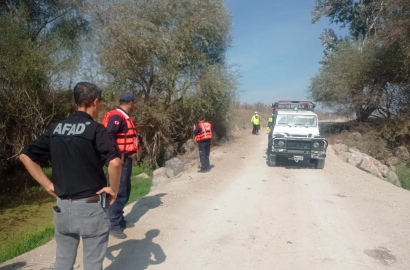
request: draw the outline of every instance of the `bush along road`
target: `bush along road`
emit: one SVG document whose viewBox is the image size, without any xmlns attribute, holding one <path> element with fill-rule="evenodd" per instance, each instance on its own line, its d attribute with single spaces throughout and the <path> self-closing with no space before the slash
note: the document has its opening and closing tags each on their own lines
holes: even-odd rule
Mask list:
<svg viewBox="0 0 410 270">
<path fill-rule="evenodd" d="M 103 269 L 139 270 L 146 269 L 330 269 L 410 269 L 408 250 L 410 243 L 410 192 L 342 161 L 329 146 L 325 169 L 316 170 L 308 163 L 288 161 L 278 167 L 268 167 L 266 163 L 266 136 L 253 136 L 247 133 L 239 139 L 214 149 L 211 154 L 212 171 L 205 174 L 197 174 L 195 166 L 169 180 L 167 184 L 157 187 L 146 196 L 126 208 L 126 218 L 137 222 L 135 227 L 126 231 L 128 238 L 123 240 L 111 239 Z M 0 265 L 0 269 L 11 269 L 14 263 L 24 264 L 27 269 L 44 269 L 52 266 L 56 243 L 52 241 L 46 245 Z M 80 245 L 75 268 L 82 269 L 82 249 Z"/>
</svg>

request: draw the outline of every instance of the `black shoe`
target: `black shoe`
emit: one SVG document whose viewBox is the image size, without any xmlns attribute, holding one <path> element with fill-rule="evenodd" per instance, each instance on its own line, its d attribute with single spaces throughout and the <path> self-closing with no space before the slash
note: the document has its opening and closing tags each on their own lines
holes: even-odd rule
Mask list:
<svg viewBox="0 0 410 270">
<path fill-rule="evenodd" d="M 110 236 L 111 236 L 118 239 L 125 239 L 127 237 L 125 233 L 121 230 L 110 230 L 110 234 L 109 232 Z"/>
<path fill-rule="evenodd" d="M 209 172 L 211 169 L 211 167 L 207 167 L 206 170 L 206 172 Z"/>
</svg>

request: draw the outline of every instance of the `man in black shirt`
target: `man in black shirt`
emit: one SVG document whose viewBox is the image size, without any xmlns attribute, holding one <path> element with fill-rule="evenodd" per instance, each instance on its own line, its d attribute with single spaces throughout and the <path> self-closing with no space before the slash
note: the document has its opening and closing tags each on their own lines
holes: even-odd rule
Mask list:
<svg viewBox="0 0 410 270">
<path fill-rule="evenodd" d="M 54 208 L 55 238 L 57 244 L 55 270 L 67 270 L 72 269 L 75 262 L 80 237 L 82 237 L 84 252 L 83 262 L 85 270 L 101 270 L 107 248 L 110 223 L 106 211 L 101 202 L 106 195 L 112 205 L 118 193 L 121 170 L 120 152 L 109 136 L 104 126 L 94 121 L 98 116 L 101 110 L 101 90 L 93 84 L 83 82 L 77 84 L 74 89 L 74 97 L 78 110 L 72 117 L 51 125 L 50 129 L 23 149 L 20 155 L 20 159 L 34 179 L 46 189 L 48 193 L 57 198 L 57 204 Z M 37 162 L 46 156 L 50 156 L 52 167 L 52 181 L 49 180 Z M 103 165 L 108 165 L 108 172 L 110 180 L 110 186 L 108 186 L 103 169 Z"/>
</svg>

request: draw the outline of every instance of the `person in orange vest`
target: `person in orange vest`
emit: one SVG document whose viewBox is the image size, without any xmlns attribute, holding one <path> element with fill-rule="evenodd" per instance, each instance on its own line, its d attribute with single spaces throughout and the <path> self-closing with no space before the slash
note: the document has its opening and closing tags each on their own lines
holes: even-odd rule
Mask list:
<svg viewBox="0 0 410 270">
<path fill-rule="evenodd" d="M 212 137 L 212 127 L 210 123 L 206 122 L 205 123 L 205 118 L 201 116 L 199 119 L 199 123 L 198 125 L 194 125 L 194 130 L 193 132 L 195 136 L 195 140 L 198 142 L 199 153 L 201 165 L 201 170 L 197 172 L 204 173 L 210 171 L 210 163 L 209 159 L 210 153 L 210 148 Z"/>
<path fill-rule="evenodd" d="M 133 94 L 129 92 L 120 95 L 120 106 L 113 110 L 108 112 L 104 117 L 103 124 L 106 128 L 112 140 L 116 142 L 120 151 L 121 150 L 123 162 L 119 189 L 116 201 L 109 207 L 109 216 L 111 224 L 110 231 L 110 235 L 119 239 L 124 239 L 126 236 L 122 229 L 134 227 L 134 223 L 124 219 L 123 210 L 130 197 L 131 185 L 132 161 L 132 154 L 136 153 L 141 148 L 139 144 L 140 140 L 134 123 L 130 116 L 133 111 L 135 98 Z"/>
</svg>

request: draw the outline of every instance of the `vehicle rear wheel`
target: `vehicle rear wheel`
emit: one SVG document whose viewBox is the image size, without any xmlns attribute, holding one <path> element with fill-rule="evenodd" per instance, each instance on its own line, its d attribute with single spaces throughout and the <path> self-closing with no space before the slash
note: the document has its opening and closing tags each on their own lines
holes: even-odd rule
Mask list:
<svg viewBox="0 0 410 270">
<path fill-rule="evenodd" d="M 317 159 L 315 162 L 315 168 L 318 169 L 323 169 L 325 165 L 325 159 Z"/>
<path fill-rule="evenodd" d="M 275 167 L 277 164 L 277 157 L 272 155 L 269 155 L 268 160 L 268 166 L 273 167 Z"/>
</svg>

